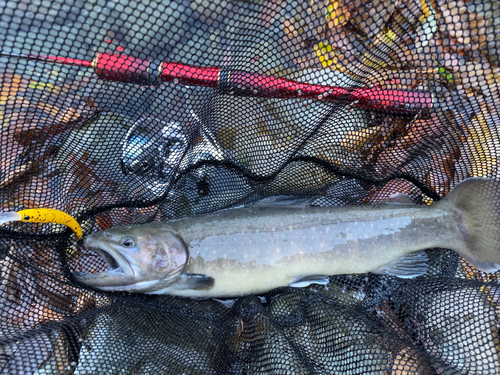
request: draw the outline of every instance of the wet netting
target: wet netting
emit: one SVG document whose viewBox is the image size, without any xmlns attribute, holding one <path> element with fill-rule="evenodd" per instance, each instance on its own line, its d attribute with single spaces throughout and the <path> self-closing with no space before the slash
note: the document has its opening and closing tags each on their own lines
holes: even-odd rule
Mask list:
<svg viewBox="0 0 500 375">
<path fill-rule="evenodd" d="M 368 208 L 384 202 L 405 200 L 410 210 L 431 209 L 461 182 L 473 176 L 499 180 L 500 2 L 492 0 L 137 0 L 6 0 L 0 2 L 0 200 L 2 214 L 40 208 L 58 209 L 77 219 L 84 237 L 110 228 L 223 212 L 236 207 L 257 207 L 262 200 L 303 208 L 333 207 L 349 218 L 353 209 Z M 78 275 L 122 270 L 126 261 L 105 251 L 92 251 L 63 224 L 10 221 L 0 226 L 0 374 L 498 374 L 500 370 L 500 308 L 499 273 L 474 267 L 454 250 L 452 238 L 429 250 L 422 240 L 427 269 L 420 276 L 404 278 L 370 269 L 373 260 L 400 250 L 403 245 L 397 241 L 376 251 L 355 261 L 365 272 L 352 272 L 339 261 L 327 282 L 301 287 L 284 286 L 261 293 L 201 299 L 100 289 L 79 281 Z M 478 189 L 465 199 L 474 209 L 478 196 L 484 195 L 481 217 L 489 223 L 500 211 L 500 195 Z M 496 270 L 500 261 L 498 235 L 489 241 L 474 231 L 463 241 L 485 247 Z M 443 231 L 423 221 L 416 229 L 416 241 L 439 236 Z M 258 246 L 242 246 L 234 242 L 234 259 L 260 250 Z M 327 233 L 310 229 L 311 248 L 302 250 L 314 254 L 318 236 L 328 237 Z M 249 282 L 250 275 L 234 276 L 234 284 Z M 228 259 L 214 280 L 233 267 Z M 464 226 L 456 225 L 456 239 L 465 232 Z M 266 219 L 254 225 L 266 232 Z M 344 229 L 330 238 L 348 237 Z M 208 281 L 198 274 L 195 284 Z M 154 264 L 164 267 L 161 256 Z"/>
</svg>

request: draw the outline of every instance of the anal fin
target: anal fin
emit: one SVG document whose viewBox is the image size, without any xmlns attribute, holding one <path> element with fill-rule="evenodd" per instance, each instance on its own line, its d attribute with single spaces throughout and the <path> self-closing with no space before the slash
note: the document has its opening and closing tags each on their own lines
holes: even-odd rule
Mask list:
<svg viewBox="0 0 500 375">
<path fill-rule="evenodd" d="M 300 276 L 293 279 L 291 281 L 288 286 L 295 287 L 306 287 L 312 284 L 314 284 L 327 285 L 330 281 L 329 277 L 328 276 L 320 275 L 310 275 L 306 276 Z"/>
<path fill-rule="evenodd" d="M 429 260 L 427 255 L 425 251 L 419 251 L 405 256 L 395 261 L 383 266 L 374 272 L 378 274 L 383 274 L 396 276 L 402 278 L 412 278 L 420 276 L 426 273 L 429 265 Z"/>
</svg>

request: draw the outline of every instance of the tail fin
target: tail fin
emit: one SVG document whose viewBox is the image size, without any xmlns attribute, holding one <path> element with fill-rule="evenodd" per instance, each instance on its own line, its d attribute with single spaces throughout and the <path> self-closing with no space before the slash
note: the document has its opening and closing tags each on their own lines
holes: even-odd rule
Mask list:
<svg viewBox="0 0 500 375">
<path fill-rule="evenodd" d="M 459 184 L 448 194 L 444 200 L 458 210 L 459 215 L 462 216 L 462 224 L 460 229 L 465 243 L 464 249 L 456 249 L 463 256 L 475 267 L 486 272 L 494 272 L 500 269 L 500 182 L 492 179 L 480 178 L 469 178 Z"/>
</svg>

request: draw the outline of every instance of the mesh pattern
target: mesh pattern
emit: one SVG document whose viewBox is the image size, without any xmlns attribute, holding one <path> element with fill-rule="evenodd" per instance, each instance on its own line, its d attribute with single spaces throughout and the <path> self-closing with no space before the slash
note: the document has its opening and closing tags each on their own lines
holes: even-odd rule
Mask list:
<svg viewBox="0 0 500 375">
<path fill-rule="evenodd" d="M 85 235 L 125 224 L 139 224 L 207 213 L 281 195 L 306 198 L 315 206 L 367 205 L 386 201 L 394 193 L 406 193 L 416 204 L 429 204 L 448 195 L 458 183 L 469 177 L 499 178 L 498 95 L 500 6 L 496 1 L 263 0 L 87 1 L 7 1 L 0 1 L 0 201 L 2 213 L 40 207 L 58 208 L 76 217 Z M 74 241 L 68 229 L 60 224 L 9 223 L 0 226 L 0 374 L 9 374 L 331 374 L 496 374 L 500 372 L 499 304 L 498 274 L 485 274 L 448 249 L 428 249 L 429 272 L 412 280 L 371 274 L 330 276 L 330 284 L 296 288 L 284 287 L 260 296 L 246 296 L 230 300 L 196 300 L 163 296 L 98 291 L 76 282 L 73 272 L 101 272 L 109 267 L 103 259 Z M 487 206 L 492 218 L 499 211 L 498 192 L 491 192 Z M 57 64 L 46 56 L 70 59 L 74 64 Z M 498 248 L 485 240 L 493 261 Z M 112 53 L 120 56 L 114 65 L 107 60 Z"/>
</svg>

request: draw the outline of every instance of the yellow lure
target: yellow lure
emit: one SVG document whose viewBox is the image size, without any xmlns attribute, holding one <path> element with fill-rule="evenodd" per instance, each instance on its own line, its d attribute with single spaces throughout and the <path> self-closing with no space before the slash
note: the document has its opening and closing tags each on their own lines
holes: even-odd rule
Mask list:
<svg viewBox="0 0 500 375">
<path fill-rule="evenodd" d="M 28 209 L 16 212 L 21 216 L 17 221 L 28 222 L 49 223 L 53 223 L 65 225 L 71 229 L 72 229 L 78 239 L 82 238 L 82 230 L 78 222 L 70 215 L 60 210 L 44 208 L 38 209 Z"/>
</svg>

